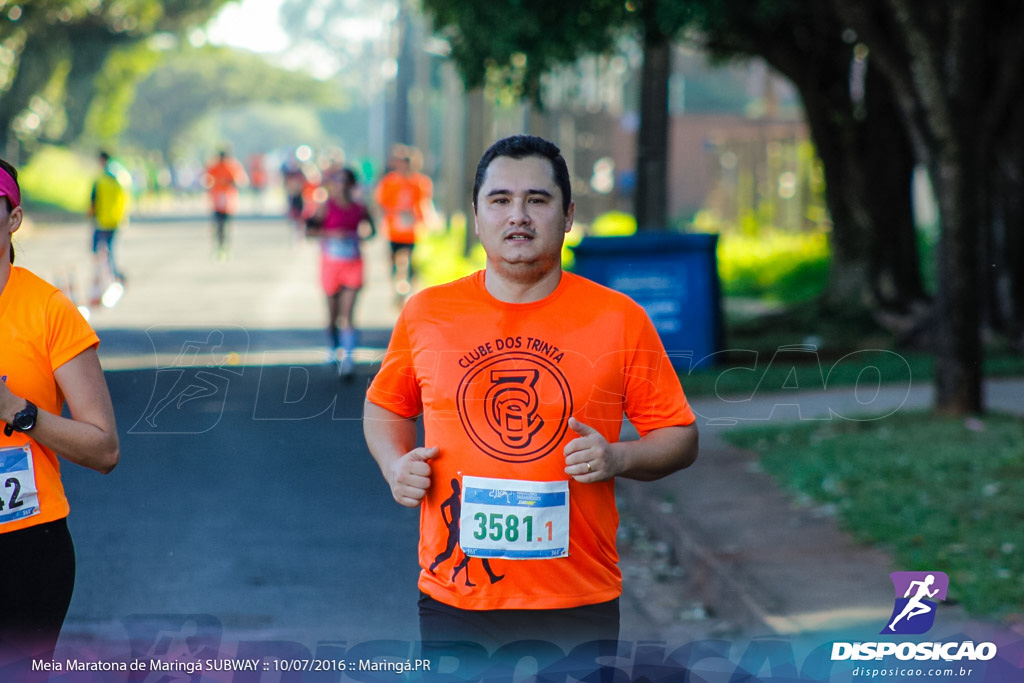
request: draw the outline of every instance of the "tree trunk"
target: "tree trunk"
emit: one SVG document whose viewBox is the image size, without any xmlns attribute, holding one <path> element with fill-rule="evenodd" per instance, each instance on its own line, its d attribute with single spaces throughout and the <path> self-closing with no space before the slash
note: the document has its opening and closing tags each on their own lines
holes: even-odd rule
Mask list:
<svg viewBox="0 0 1024 683">
<path fill-rule="evenodd" d="M 478 162 L 490 143 L 485 139 L 490 117 L 482 86 L 466 92 L 465 146 L 463 151 L 465 156 L 465 204 L 470 210 L 466 217 L 467 221 L 464 249 L 464 255 L 468 256 L 478 240 L 476 236 L 472 200 L 472 194 Z"/>
<path fill-rule="evenodd" d="M 981 385 L 983 356 L 980 333 L 979 258 L 978 189 L 962 157 L 956 154 L 949 154 L 936 161 L 931 168 L 943 225 L 938 251 L 938 283 L 936 319 L 937 333 L 936 384 L 936 406 L 942 412 L 953 414 L 977 413 L 983 410 Z"/>
<path fill-rule="evenodd" d="M 67 124 L 60 141 L 66 144 L 72 144 L 83 132 L 89 108 L 96 91 L 95 80 L 105 63 L 109 54 L 120 42 L 104 25 L 89 26 L 81 25 L 69 34 L 69 41 L 71 64 L 65 89 L 65 109 Z"/>
<path fill-rule="evenodd" d="M 399 32 L 397 62 L 398 68 L 393 84 L 393 94 L 391 128 L 389 137 L 391 144 L 412 144 L 412 139 L 409 108 L 409 96 L 414 84 L 415 74 L 415 64 L 413 52 L 410 12 L 407 2 L 400 0 L 396 25 Z"/>
<path fill-rule="evenodd" d="M 916 161 L 912 145 L 904 129 L 899 123 L 899 112 L 888 84 L 880 72 L 870 68 L 866 81 L 865 116 L 858 122 L 856 143 L 863 154 L 859 157 L 864 184 L 859 199 L 864 202 L 871 226 L 871 283 L 874 301 L 883 308 L 896 314 L 903 314 L 913 309 L 915 304 L 927 298 L 923 284 L 913 208 L 912 184 Z"/>
<path fill-rule="evenodd" d="M 984 205 L 990 195 L 991 170 L 985 162 L 991 160 L 996 130 L 1019 81 L 1021 46 L 1019 31 L 1022 14 L 1014 3 L 943 2 L 921 5 L 904 0 L 877 3 L 870 0 L 833 0 L 834 10 L 854 27 L 889 80 L 917 155 L 929 170 L 939 204 L 941 232 L 937 254 L 937 285 L 935 319 L 936 353 L 936 407 L 939 412 L 959 415 L 982 412 L 982 375 L 980 245 L 984 233 L 978 224 L 987 217 Z"/>
<path fill-rule="evenodd" d="M 1013 344 L 1024 350 L 1024 200 L 1021 195 L 1021 189 L 1024 184 L 1024 107 L 1018 105 L 1014 108 L 1012 119 L 1006 127 L 1007 134 L 1002 138 L 1002 144 L 994 150 L 995 160 L 991 167 L 992 185 L 990 237 L 987 243 L 988 248 L 983 257 L 987 320 L 992 329 L 1007 336 Z"/>
<path fill-rule="evenodd" d="M 641 107 L 637 149 L 637 183 L 634 196 L 634 208 L 639 230 L 664 230 L 668 228 L 667 212 L 668 155 L 669 143 L 668 86 L 671 69 L 671 43 L 651 19 L 647 24 L 643 39 L 643 63 L 641 73 Z M 646 7 L 657 3 L 645 3 Z"/>
<path fill-rule="evenodd" d="M 825 197 L 832 223 L 832 259 L 830 277 L 825 299 L 830 309 L 847 311 L 879 308 L 902 315 L 924 296 L 913 218 L 911 184 L 915 158 L 907 135 L 898 124 L 898 110 L 886 79 L 855 46 L 843 41 L 844 25 L 827 3 L 795 4 L 788 10 L 780 5 L 773 25 L 738 12 L 730 15 L 719 30 L 707 34 L 708 47 L 716 54 L 760 56 L 792 82 L 801 96 L 810 133 L 826 177 Z"/>
<path fill-rule="evenodd" d="M 34 35 L 27 36 L 25 46 L 19 56 L 15 74 L 11 86 L 0 100 L 0 134 L 7 137 L 7 154 L 20 150 L 20 142 L 12 128 L 14 121 L 29 105 L 33 97 L 48 84 L 65 52 L 66 40 L 56 30 L 49 36 Z"/>
</svg>

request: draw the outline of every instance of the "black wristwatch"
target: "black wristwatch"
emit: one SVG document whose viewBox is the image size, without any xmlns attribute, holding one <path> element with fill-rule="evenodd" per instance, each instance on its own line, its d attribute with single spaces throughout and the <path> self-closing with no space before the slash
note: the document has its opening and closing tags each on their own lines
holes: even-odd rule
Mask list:
<svg viewBox="0 0 1024 683">
<path fill-rule="evenodd" d="M 13 420 L 4 427 L 4 435 L 11 436 L 13 431 L 26 432 L 32 429 L 35 425 L 37 420 L 38 410 L 36 406 L 30 401 L 26 400 L 26 407 L 15 414 Z"/>
</svg>

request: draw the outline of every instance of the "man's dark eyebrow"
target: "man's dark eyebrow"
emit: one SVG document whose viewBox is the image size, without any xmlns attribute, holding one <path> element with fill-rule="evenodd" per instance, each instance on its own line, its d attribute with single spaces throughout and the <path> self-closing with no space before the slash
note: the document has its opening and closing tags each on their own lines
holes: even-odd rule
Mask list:
<svg viewBox="0 0 1024 683">
<path fill-rule="evenodd" d="M 553 193 L 546 189 L 528 189 L 525 194 L 529 196 L 532 195 L 538 195 L 550 198 L 553 198 Z M 500 188 L 496 188 L 489 191 L 486 195 L 487 197 L 512 194 L 511 190 Z"/>
</svg>

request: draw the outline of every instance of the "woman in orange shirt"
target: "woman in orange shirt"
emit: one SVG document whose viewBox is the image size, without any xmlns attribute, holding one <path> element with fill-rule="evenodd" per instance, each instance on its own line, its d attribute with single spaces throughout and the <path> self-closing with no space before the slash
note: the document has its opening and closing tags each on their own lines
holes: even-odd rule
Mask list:
<svg viewBox="0 0 1024 683">
<path fill-rule="evenodd" d="M 66 523 L 69 507 L 61 482 L 57 452 L 68 461 L 107 474 L 119 461 L 119 445 L 113 408 L 97 353 L 98 337 L 70 300 L 57 289 L 23 268 L 16 267 L 12 236 L 22 224 L 23 213 L 16 169 L 0 159 L 0 349 L 0 419 L 4 424 L 0 442 L 0 567 L 0 641 L 5 655 L 22 661 L 51 657 L 71 599 L 75 572 L 74 548 Z M 66 399 L 72 418 L 61 417 Z"/>
</svg>

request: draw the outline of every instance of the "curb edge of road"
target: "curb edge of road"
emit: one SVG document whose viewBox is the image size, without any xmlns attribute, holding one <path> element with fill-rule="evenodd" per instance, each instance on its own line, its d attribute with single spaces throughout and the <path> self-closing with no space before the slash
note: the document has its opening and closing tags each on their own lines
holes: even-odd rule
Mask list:
<svg viewBox="0 0 1024 683">
<path fill-rule="evenodd" d="M 716 557 L 712 549 L 703 544 L 691 533 L 685 529 L 682 518 L 671 510 L 665 510 L 660 502 L 661 498 L 648 489 L 652 484 L 648 482 L 628 482 L 621 490 L 629 507 L 643 522 L 645 526 L 655 537 L 669 545 L 676 564 L 685 570 L 688 583 L 699 593 L 690 597 L 699 600 L 707 611 L 716 618 L 726 618 L 740 631 L 777 631 L 770 625 L 769 612 L 770 599 L 751 582 Z"/>
</svg>

